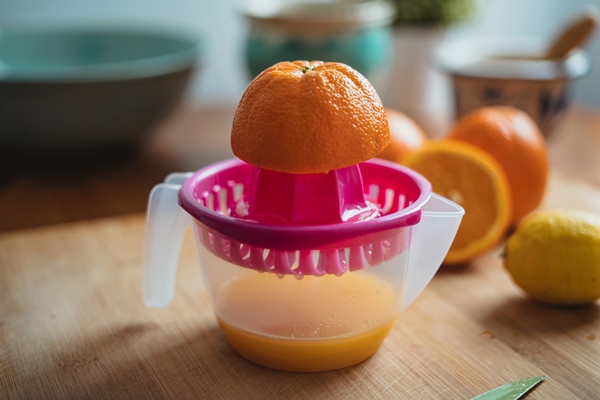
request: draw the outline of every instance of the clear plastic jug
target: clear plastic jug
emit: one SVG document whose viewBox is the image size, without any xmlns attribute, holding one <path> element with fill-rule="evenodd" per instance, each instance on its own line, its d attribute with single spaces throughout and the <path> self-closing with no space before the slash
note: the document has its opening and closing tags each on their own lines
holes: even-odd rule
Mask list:
<svg viewBox="0 0 600 400">
<path fill-rule="evenodd" d="M 246 207 L 255 177 L 253 167 L 238 160 L 229 160 L 208 166 L 192 174 L 173 174 L 153 189 L 149 200 L 144 263 L 144 293 L 146 305 L 165 306 L 173 299 L 178 255 L 186 226 L 191 223 L 204 279 L 220 327 L 236 351 L 249 360 L 271 368 L 295 371 L 321 371 L 345 367 L 365 360 L 376 352 L 403 310 L 417 297 L 437 271 L 451 244 L 464 213 L 460 206 L 431 192 L 431 186 L 422 176 L 407 168 L 381 160 L 373 160 L 359 164 L 365 192 L 380 205 L 383 215 L 371 220 L 352 223 L 299 226 L 264 224 L 237 216 Z"/>
</svg>

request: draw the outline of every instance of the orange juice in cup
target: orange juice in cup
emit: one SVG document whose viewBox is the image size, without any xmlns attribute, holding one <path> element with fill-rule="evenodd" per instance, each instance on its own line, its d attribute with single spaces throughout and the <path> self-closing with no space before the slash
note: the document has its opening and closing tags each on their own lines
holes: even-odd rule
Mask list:
<svg viewBox="0 0 600 400">
<path fill-rule="evenodd" d="M 272 273 L 254 273 L 229 279 L 217 293 L 214 305 L 221 328 L 235 349 L 243 356 L 262 365 L 278 369 L 309 371 L 318 371 L 338 368 L 365 360 L 377 350 L 393 325 L 399 310 L 397 290 L 389 283 L 373 275 L 359 271 L 341 276 L 329 275 L 320 277 L 307 276 L 300 280 L 292 276 L 279 277 Z"/>
</svg>

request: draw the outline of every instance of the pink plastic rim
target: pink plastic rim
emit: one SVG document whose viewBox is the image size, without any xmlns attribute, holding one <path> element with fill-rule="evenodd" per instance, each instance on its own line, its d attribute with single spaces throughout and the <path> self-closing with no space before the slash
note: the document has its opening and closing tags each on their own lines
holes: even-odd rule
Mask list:
<svg viewBox="0 0 600 400">
<path fill-rule="evenodd" d="M 278 250 L 298 250 L 322 248 L 338 242 L 370 234 L 414 225 L 420 221 L 421 209 L 431 196 L 431 184 L 422 176 L 413 170 L 385 160 L 373 159 L 360 164 L 361 171 L 366 191 L 374 185 L 379 187 L 378 200 L 388 210 L 380 217 L 368 221 L 323 225 L 288 226 L 262 224 L 228 215 L 228 209 L 235 207 L 236 202 L 244 201 L 244 192 L 241 198 L 235 198 L 236 186 L 249 187 L 254 167 L 236 158 L 212 164 L 197 171 L 185 181 L 179 193 L 179 203 L 184 210 L 201 223 L 227 237 L 252 246 Z M 206 206 L 207 201 L 220 203 L 215 207 Z M 390 190 L 395 192 L 395 197 L 388 201 Z"/>
</svg>

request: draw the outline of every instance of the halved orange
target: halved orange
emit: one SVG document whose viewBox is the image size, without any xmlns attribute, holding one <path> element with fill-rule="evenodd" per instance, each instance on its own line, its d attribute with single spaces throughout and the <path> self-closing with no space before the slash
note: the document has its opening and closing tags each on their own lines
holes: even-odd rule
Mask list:
<svg viewBox="0 0 600 400">
<path fill-rule="evenodd" d="M 347 167 L 370 159 L 380 154 L 390 142 L 389 123 L 382 103 L 371 83 L 353 68 L 339 62 L 301 61 L 280 62 L 265 70 L 252 81 L 246 89 L 236 109 L 231 132 L 231 145 L 234 155 L 246 162 L 260 168 L 295 174 L 325 173 L 331 170 Z"/>
<path fill-rule="evenodd" d="M 545 139 L 533 119 L 525 112 L 510 106 L 489 106 L 475 110 L 458 120 L 446 138 L 467 142 L 480 148 L 489 153 L 502 167 L 508 181 L 511 193 L 513 214 L 511 225 L 517 226 L 522 219 L 538 207 L 544 196 L 548 180 L 549 158 Z"/>
<path fill-rule="evenodd" d="M 453 243 L 445 259 L 443 264 L 458 264 L 470 261 L 498 244 L 508 228 L 511 218 L 511 210 L 510 191 L 507 180 L 502 168 L 494 158 L 486 152 L 465 142 L 444 139 L 431 141 L 418 151 L 405 160 L 405 164 L 423 175 L 431 182 L 433 191 L 461 205 L 466 211 Z"/>
</svg>

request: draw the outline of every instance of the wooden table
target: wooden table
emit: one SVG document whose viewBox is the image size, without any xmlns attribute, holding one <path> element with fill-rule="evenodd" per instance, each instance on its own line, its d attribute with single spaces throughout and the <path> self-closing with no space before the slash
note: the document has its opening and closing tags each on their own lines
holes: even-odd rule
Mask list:
<svg viewBox="0 0 600 400">
<path fill-rule="evenodd" d="M 202 110 L 184 109 L 163 125 L 138 155 L 117 165 L 70 172 L 12 171 L 4 177 L 0 193 L 0 288 L 0 398 L 46 399 L 61 398 L 108 398 L 305 399 L 467 399 L 502 384 L 529 376 L 547 375 L 548 379 L 527 398 L 536 399 L 600 399 L 600 302 L 582 308 L 550 308 L 526 300 L 502 268 L 499 247 L 462 269 L 443 269 L 401 317 L 378 353 L 366 362 L 343 370 L 306 374 L 275 371 L 252 364 L 236 354 L 219 331 L 204 288 L 190 236 L 186 238 L 181 256 L 175 301 L 164 310 L 144 307 L 141 289 L 141 256 L 146 198 L 151 186 L 170 172 L 195 169 L 207 163 L 230 156 L 228 138 L 232 109 Z M 570 207 L 600 212 L 600 162 L 594 153 L 600 146 L 600 113 L 577 107 L 549 143 L 554 167 L 543 208 Z"/>
</svg>

